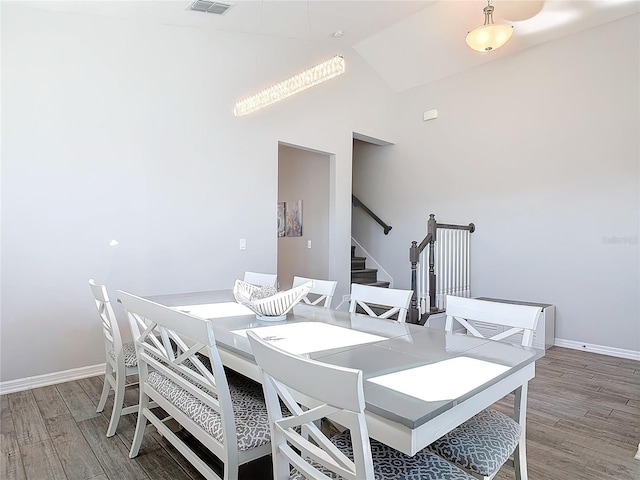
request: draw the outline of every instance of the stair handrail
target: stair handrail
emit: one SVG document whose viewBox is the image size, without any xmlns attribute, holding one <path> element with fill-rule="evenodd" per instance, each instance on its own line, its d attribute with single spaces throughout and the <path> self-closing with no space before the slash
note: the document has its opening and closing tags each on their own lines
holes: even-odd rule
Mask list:
<svg viewBox="0 0 640 480">
<path fill-rule="evenodd" d="M 352 243 L 356 245 L 364 254 L 367 258 L 373 262 L 377 268 L 377 270 L 383 272 L 386 278 L 387 279 L 383 281 L 389 281 L 390 285 L 388 286 L 393 289 L 393 282 L 394 284 L 393 278 L 383 266 L 373 257 L 371 255 L 359 242 L 352 237 L 351 238 Z"/>
<path fill-rule="evenodd" d="M 380 225 L 383 229 L 386 236 L 392 228 L 392 226 L 387 225 L 384 221 L 380 219 L 377 215 L 364 204 L 354 195 L 352 193 L 352 204 L 356 207 L 360 207 Z"/>
<path fill-rule="evenodd" d="M 424 323 L 419 316 L 419 312 L 417 304 L 417 265 L 419 262 L 419 257 L 426 247 L 429 246 L 428 258 L 429 264 L 429 310 L 429 314 L 438 312 L 435 300 L 436 281 L 434 253 L 435 249 L 435 243 L 437 239 L 437 229 L 441 228 L 459 230 L 467 230 L 472 234 L 475 230 L 475 225 L 472 223 L 465 225 L 441 224 L 436 221 L 434 214 L 430 214 L 427 224 L 427 234 L 418 246 L 417 241 L 412 241 L 409 253 L 409 259 L 411 263 L 411 289 L 413 293 L 410 305 L 408 322 L 413 323 Z"/>
</svg>

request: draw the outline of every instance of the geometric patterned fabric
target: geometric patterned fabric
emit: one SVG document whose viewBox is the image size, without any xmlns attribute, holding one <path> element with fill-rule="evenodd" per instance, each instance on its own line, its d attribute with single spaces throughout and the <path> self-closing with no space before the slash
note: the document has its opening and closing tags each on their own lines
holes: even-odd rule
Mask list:
<svg viewBox="0 0 640 480">
<path fill-rule="evenodd" d="M 125 367 L 133 367 L 137 366 L 137 360 L 135 346 L 134 342 L 128 342 L 122 344 L 124 356 L 124 361 Z M 109 355 L 115 360 L 115 352 L 113 349 L 109 351 Z"/>
<path fill-rule="evenodd" d="M 476 480 L 472 476 L 427 450 L 422 450 L 413 456 L 409 456 L 384 444 L 370 438 L 375 480 Z M 340 451 L 353 460 L 353 451 L 349 432 L 346 431 L 331 437 L 331 441 Z M 313 462 L 315 466 L 330 478 L 334 479 L 339 477 Z M 290 480 L 302 480 L 306 478 L 293 468 Z"/>
<path fill-rule="evenodd" d="M 496 472 L 507 460 L 514 451 L 519 442 L 521 429 L 520 425 L 510 417 L 496 410 L 486 409 L 431 444 L 427 448 L 447 460 L 484 476 L 489 476 Z"/>
<path fill-rule="evenodd" d="M 270 432 L 267 411 L 261 385 L 241 375 L 228 371 L 227 374 L 230 393 L 233 406 L 239 451 L 245 451 L 266 444 L 270 441 Z M 217 412 L 168 378 L 158 372 L 149 372 L 147 379 L 149 385 L 161 395 L 189 417 L 215 439 L 223 443 L 222 429 L 220 416 Z"/>
</svg>

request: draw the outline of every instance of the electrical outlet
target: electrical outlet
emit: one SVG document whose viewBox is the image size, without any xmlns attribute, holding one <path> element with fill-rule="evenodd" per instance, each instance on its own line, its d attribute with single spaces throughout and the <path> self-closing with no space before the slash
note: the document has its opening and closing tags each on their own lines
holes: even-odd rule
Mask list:
<svg viewBox="0 0 640 480">
<path fill-rule="evenodd" d="M 311 249 L 311 240 L 308 240 L 307 243 L 307 248 L 310 249 Z"/>
<path fill-rule="evenodd" d="M 246 250 L 247 248 L 246 239 L 240 239 L 239 242 L 239 249 L 242 250 Z"/>
</svg>

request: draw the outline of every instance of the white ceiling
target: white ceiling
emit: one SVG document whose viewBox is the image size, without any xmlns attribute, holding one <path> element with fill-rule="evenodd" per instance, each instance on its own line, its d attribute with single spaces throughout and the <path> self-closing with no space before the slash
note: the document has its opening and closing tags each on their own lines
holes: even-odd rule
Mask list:
<svg viewBox="0 0 640 480">
<path fill-rule="evenodd" d="M 29 2 L 28 6 L 52 10 L 120 18 L 132 21 L 227 31 L 252 35 L 277 37 L 300 40 L 336 50 L 354 49 L 397 92 L 445 77 L 497 58 L 639 12 L 639 0 L 494 0 L 494 19 L 496 23 L 508 23 L 514 26 L 514 35 L 502 49 L 487 53 L 474 52 L 465 43 L 466 32 L 482 24 L 484 20 L 482 10 L 487 2 L 482 0 L 444 0 L 438 1 L 386 0 L 297 0 L 287 1 L 275 0 L 253 1 L 247 0 L 221 1 L 234 4 L 223 16 L 187 10 L 190 0 L 149 1 L 101 1 Z M 345 32 L 341 38 L 334 38 L 331 34 L 339 29 Z"/>
<path fill-rule="evenodd" d="M 636 13 L 640 10 L 640 3 L 636 0 L 608 0 L 604 1 L 564 0 L 529 1 L 525 0 L 495 0 L 494 23 L 507 23 L 514 26 L 513 35 L 506 45 L 495 51 L 484 53 L 473 51 L 465 43 L 466 32 L 484 23 L 482 10 L 487 3 L 480 1 L 459 1 L 451 0 L 437 2 L 417 13 L 355 44 L 353 48 L 397 91 L 402 91 L 467 69 L 501 57 Z"/>
</svg>

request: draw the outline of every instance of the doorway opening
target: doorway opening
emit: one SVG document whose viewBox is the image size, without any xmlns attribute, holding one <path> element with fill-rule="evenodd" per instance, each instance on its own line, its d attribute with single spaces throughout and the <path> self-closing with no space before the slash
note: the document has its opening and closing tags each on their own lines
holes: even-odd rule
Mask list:
<svg viewBox="0 0 640 480">
<path fill-rule="evenodd" d="M 277 254 L 277 271 L 280 288 L 287 289 L 291 287 L 294 276 L 322 279 L 328 279 L 330 258 L 330 225 L 331 183 L 330 179 L 331 165 L 331 156 L 326 153 L 288 144 L 278 143 L 278 207 L 283 209 L 284 225 L 278 227 Z"/>
</svg>

